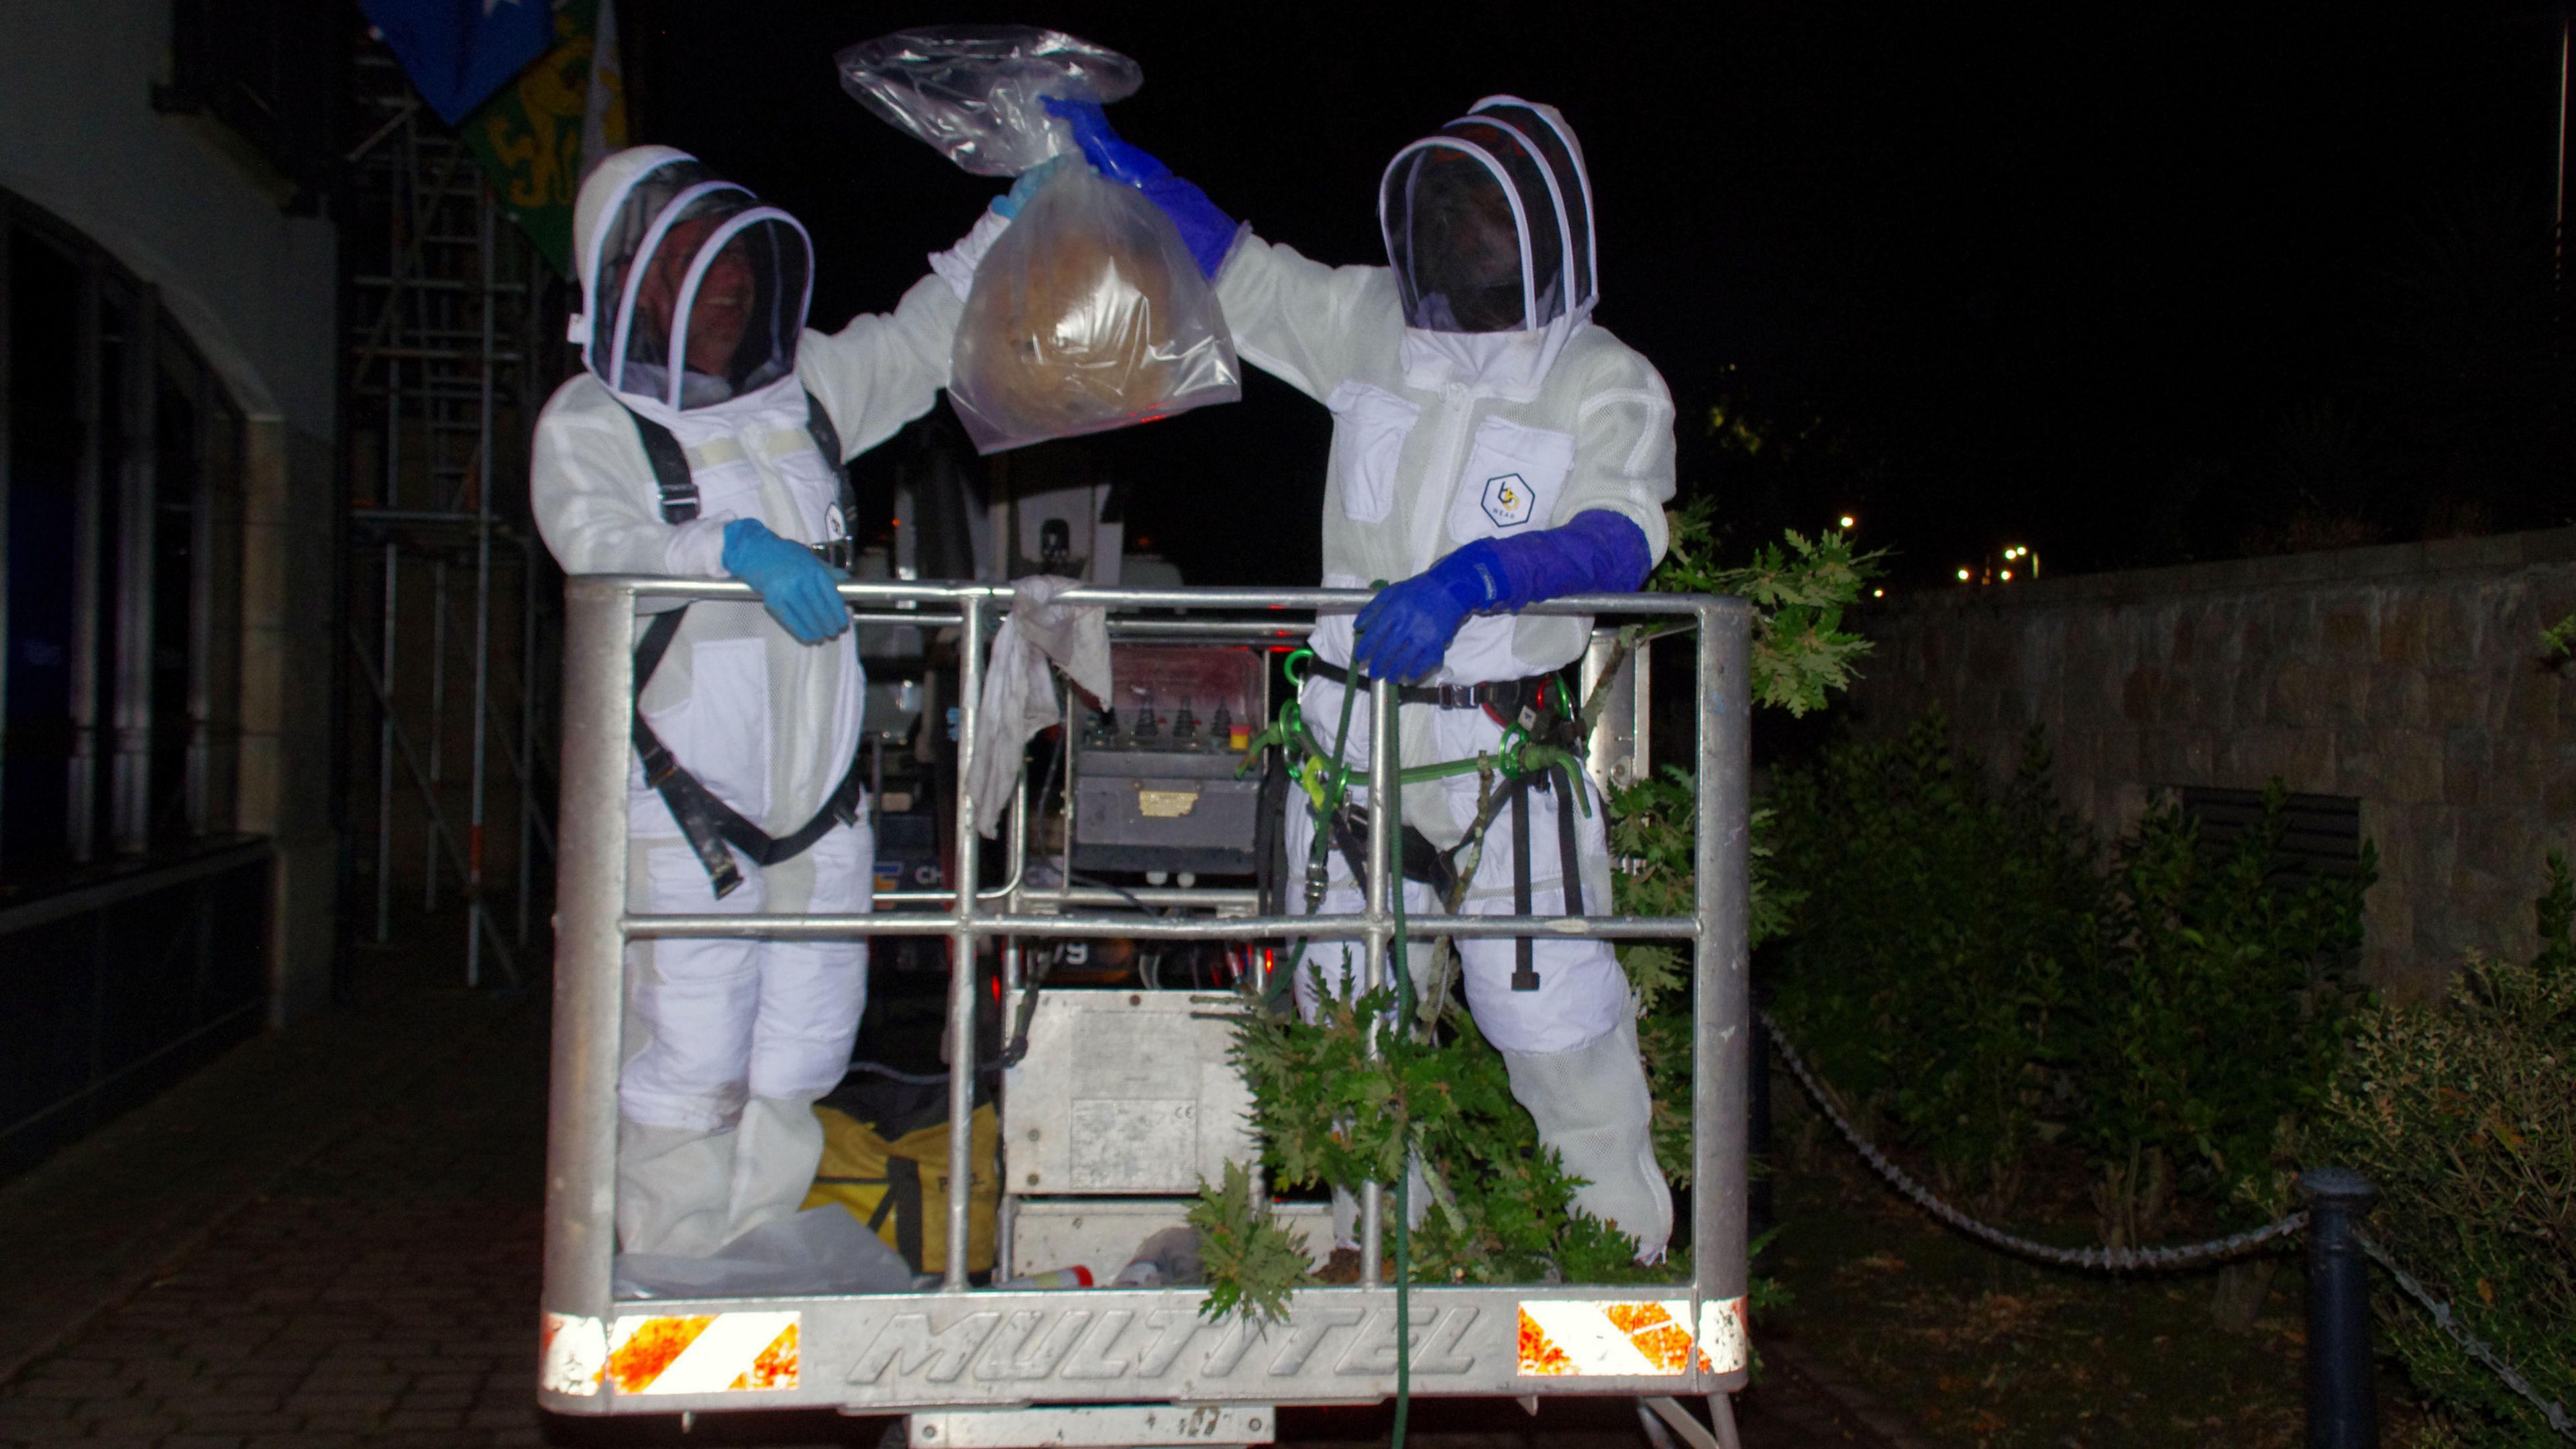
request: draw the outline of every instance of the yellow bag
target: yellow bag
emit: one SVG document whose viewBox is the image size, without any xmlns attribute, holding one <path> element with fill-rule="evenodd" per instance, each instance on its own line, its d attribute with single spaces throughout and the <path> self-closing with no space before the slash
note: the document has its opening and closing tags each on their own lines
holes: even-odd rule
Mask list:
<svg viewBox="0 0 2576 1449">
<path fill-rule="evenodd" d="M 935 1122 L 888 1141 L 867 1123 L 835 1108 L 817 1105 L 814 1110 L 824 1129 L 825 1147 L 815 1181 L 803 1207 L 838 1204 L 875 1231 L 920 1273 L 944 1272 L 947 1262 L 948 1125 Z M 970 1120 L 973 1166 L 970 1194 L 968 1270 L 991 1270 L 995 1256 L 997 1117 L 992 1104 L 977 1106 Z"/>
</svg>

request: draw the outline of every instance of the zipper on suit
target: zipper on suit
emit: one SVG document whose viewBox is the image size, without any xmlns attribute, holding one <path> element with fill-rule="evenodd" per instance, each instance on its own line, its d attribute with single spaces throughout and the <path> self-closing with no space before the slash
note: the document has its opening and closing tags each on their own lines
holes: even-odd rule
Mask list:
<svg viewBox="0 0 2576 1449">
<path fill-rule="evenodd" d="M 1451 509 L 1457 488 L 1476 395 L 1473 389 L 1454 382 L 1442 384 L 1442 431 L 1426 481 L 1431 484 L 1415 502 L 1416 515 L 1410 521 L 1415 534 L 1414 557 L 1408 561 L 1416 575 L 1431 566 L 1443 552 L 1443 523 Z"/>
</svg>

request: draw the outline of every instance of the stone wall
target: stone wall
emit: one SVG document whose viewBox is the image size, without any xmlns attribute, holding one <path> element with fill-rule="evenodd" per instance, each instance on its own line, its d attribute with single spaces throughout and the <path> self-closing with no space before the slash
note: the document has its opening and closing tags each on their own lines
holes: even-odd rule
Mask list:
<svg viewBox="0 0 2576 1449">
<path fill-rule="evenodd" d="M 2156 792 L 2182 786 L 2258 788 L 2277 778 L 2294 791 L 2359 798 L 2363 833 L 2378 849 L 2382 879 L 2369 898 L 2364 973 L 2401 997 L 2430 994 L 2465 949 L 2527 953 L 2535 940 L 2531 911 L 2548 849 L 2576 846 L 2576 682 L 2541 662 L 2539 633 L 2576 609 L 2576 528 L 2543 532 L 2082 576 L 1924 594 L 1871 610 L 1863 625 L 1879 644 L 1853 699 L 1863 733 L 1900 729 L 1927 705 L 1947 711 L 1962 751 L 2008 771 L 2031 723 L 2045 727 L 2065 802 L 2107 835 L 2134 822 Z"/>
</svg>

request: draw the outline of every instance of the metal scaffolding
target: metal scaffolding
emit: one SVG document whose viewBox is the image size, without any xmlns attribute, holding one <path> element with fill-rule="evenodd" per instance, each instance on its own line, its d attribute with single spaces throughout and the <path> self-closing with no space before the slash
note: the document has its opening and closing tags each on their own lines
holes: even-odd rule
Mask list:
<svg viewBox="0 0 2576 1449">
<path fill-rule="evenodd" d="M 537 852 L 554 850 L 541 776 L 551 773 L 541 743 L 553 738 L 540 656 L 553 642 L 551 564 L 528 519 L 525 440 L 559 363 L 556 284 L 537 249 L 505 219 L 482 169 L 457 136 L 429 113 L 389 52 L 369 45 L 353 67 L 362 143 L 350 157 L 350 223 L 342 227 L 347 332 L 345 462 L 352 531 L 346 642 L 373 705 L 374 750 L 354 749 L 352 799 L 373 798 L 371 938 L 382 944 L 392 932 L 397 880 L 415 874 L 425 914 L 458 897 L 468 913 L 464 982 L 481 984 L 486 950 L 512 985 L 537 920 Z"/>
</svg>

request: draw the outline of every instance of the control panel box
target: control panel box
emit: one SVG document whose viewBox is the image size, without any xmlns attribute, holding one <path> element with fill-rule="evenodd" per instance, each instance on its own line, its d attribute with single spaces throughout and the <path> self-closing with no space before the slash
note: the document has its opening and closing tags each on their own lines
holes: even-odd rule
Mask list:
<svg viewBox="0 0 2576 1449">
<path fill-rule="evenodd" d="M 1261 784 L 1258 768 L 1237 776 L 1250 740 L 1263 726 L 1268 707 L 1267 662 L 1261 650 L 1236 646 L 1118 645 L 1112 651 L 1113 700 L 1094 710 L 1077 702 L 1072 856 L 1077 869 L 1247 874 L 1255 870 Z"/>
</svg>

